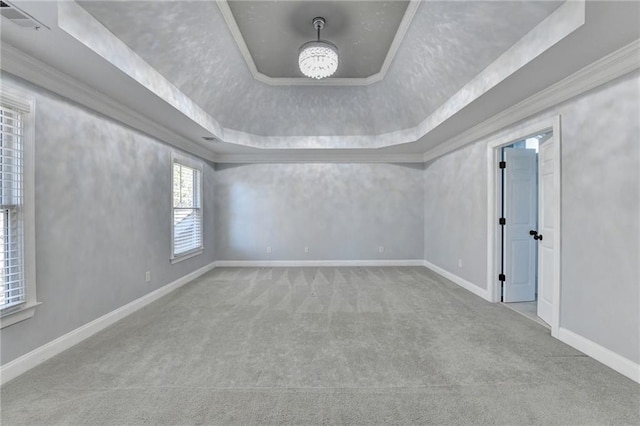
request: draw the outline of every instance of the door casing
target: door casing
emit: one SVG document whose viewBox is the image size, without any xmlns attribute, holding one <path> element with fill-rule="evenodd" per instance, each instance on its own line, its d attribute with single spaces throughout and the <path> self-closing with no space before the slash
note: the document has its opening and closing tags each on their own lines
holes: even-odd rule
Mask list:
<svg viewBox="0 0 640 426">
<path fill-rule="evenodd" d="M 551 336 L 558 338 L 561 299 L 560 301 L 561 245 L 561 141 L 561 116 L 557 116 L 536 121 L 524 127 L 500 136 L 487 144 L 487 201 L 487 286 L 490 300 L 495 303 L 500 302 L 501 286 L 498 276 L 500 269 L 500 239 L 498 235 L 498 221 L 500 209 L 500 170 L 498 166 L 500 159 L 500 149 L 515 142 L 552 130 L 554 140 L 554 190 L 557 202 L 555 212 L 555 227 L 557 234 L 553 255 L 555 268 L 552 275 L 553 283 L 553 309 L 551 325 Z"/>
</svg>

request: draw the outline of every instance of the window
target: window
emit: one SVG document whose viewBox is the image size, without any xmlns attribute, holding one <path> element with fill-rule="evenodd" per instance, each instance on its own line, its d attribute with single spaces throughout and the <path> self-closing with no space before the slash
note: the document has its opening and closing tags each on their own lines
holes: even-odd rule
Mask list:
<svg viewBox="0 0 640 426">
<path fill-rule="evenodd" d="M 0 100 L 0 310 L 1 326 L 5 327 L 33 316 L 37 303 L 35 295 L 35 273 L 33 179 L 33 102 L 26 102 L 16 95 L 3 84 Z"/>
<path fill-rule="evenodd" d="M 173 156 L 172 163 L 172 261 L 182 260 L 202 252 L 203 248 L 203 219 L 201 203 L 202 195 L 202 165 L 186 158 Z"/>
<path fill-rule="evenodd" d="M 24 272 L 23 226 L 22 220 L 23 190 L 22 164 L 23 160 L 22 137 L 23 132 L 22 113 L 0 106 L 0 242 L 0 290 L 0 306 L 5 309 L 22 304 L 26 301 L 26 290 Z"/>
</svg>

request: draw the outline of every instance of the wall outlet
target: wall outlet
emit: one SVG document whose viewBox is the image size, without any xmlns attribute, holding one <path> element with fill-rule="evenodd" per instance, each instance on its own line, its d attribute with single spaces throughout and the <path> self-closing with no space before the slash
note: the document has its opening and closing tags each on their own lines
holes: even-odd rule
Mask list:
<svg viewBox="0 0 640 426">
<path fill-rule="evenodd" d="M 147 282 L 147 283 L 151 281 L 151 273 L 150 271 L 146 271 L 145 274 L 145 282 Z"/>
<path fill-rule="evenodd" d="M 309 253 L 309 247 L 305 246 L 304 249 L 304 253 Z"/>
<path fill-rule="evenodd" d="M 272 250 L 271 246 L 267 246 L 266 249 L 266 253 L 271 253 L 272 251 Z"/>
<path fill-rule="evenodd" d="M 384 251 L 384 246 L 379 246 L 378 249 L 379 253 L 383 253 Z"/>
<path fill-rule="evenodd" d="M 458 267 L 461 268 L 463 267 L 463 264 L 462 259 L 458 259 Z"/>
</svg>

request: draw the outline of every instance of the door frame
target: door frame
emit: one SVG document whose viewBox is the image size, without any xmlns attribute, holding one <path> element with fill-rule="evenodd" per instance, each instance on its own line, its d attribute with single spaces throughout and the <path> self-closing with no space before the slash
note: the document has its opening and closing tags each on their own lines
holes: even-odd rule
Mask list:
<svg viewBox="0 0 640 426">
<path fill-rule="evenodd" d="M 495 303 L 500 302 L 500 282 L 498 276 L 500 269 L 500 242 L 498 236 L 498 220 L 500 209 L 500 170 L 498 166 L 501 148 L 535 135 L 551 130 L 554 138 L 554 191 L 556 200 L 555 227 L 557 233 L 554 248 L 553 299 L 553 306 L 551 326 L 551 336 L 558 338 L 560 313 L 561 261 L 561 145 L 561 116 L 557 115 L 549 118 L 538 120 L 521 128 L 509 132 L 489 141 L 487 145 L 487 265 L 487 287 L 490 301 Z"/>
</svg>

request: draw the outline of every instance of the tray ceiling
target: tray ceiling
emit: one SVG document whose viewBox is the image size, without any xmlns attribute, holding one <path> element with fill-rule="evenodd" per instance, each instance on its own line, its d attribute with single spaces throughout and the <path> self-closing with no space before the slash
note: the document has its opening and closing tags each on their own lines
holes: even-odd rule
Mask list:
<svg viewBox="0 0 640 426">
<path fill-rule="evenodd" d="M 386 60 L 391 61 L 416 8 L 416 2 L 408 12 L 409 1 L 220 1 L 218 4 L 233 35 L 250 68 L 255 67 L 255 71 L 270 84 L 297 84 L 290 79 L 302 80 L 313 85 L 316 81 L 305 78 L 299 70 L 297 62 L 298 49 L 303 43 L 316 39 L 316 33 L 312 25 L 312 19 L 319 15 L 327 20 L 320 37 L 337 44 L 340 54 L 339 66 L 331 81 L 338 79 L 366 79 L 380 73 Z M 396 37 L 399 43 L 391 47 Z M 343 83 L 358 84 L 357 80 Z"/>
<path fill-rule="evenodd" d="M 421 2 L 385 78 L 380 82 L 367 86 L 316 87 L 312 86 L 270 86 L 254 79 L 235 42 L 216 3 L 212 1 L 155 2 L 151 1 L 88 1 L 79 3 L 111 32 L 203 109 L 223 127 L 246 135 L 247 143 L 255 146 L 259 137 L 302 137 L 369 136 L 398 131 L 416 126 L 557 8 L 561 2 L 533 1 L 435 1 Z M 367 137 L 350 142 L 344 139 L 329 143 L 324 139 L 323 146 L 361 148 L 372 144 Z M 313 141 L 296 141 L 298 147 L 317 147 Z M 276 144 L 275 140 L 263 140 L 264 144 Z"/>
<path fill-rule="evenodd" d="M 117 1 L 63 2 L 12 0 L 51 29 L 31 33 L 11 24 L 0 26 L 3 54 L 1 68 L 189 151 L 207 157 L 203 152 L 227 155 L 275 155 L 299 153 L 306 158 L 352 158 L 356 155 L 373 158 L 441 151 L 441 145 L 453 145 L 490 125 L 486 121 L 513 109 L 515 116 L 526 111 L 539 111 L 540 103 L 533 95 L 625 45 L 622 58 L 633 58 L 634 47 L 625 47 L 639 38 L 638 2 L 453 1 L 409 2 L 417 9 L 384 79 L 365 86 L 281 86 L 266 84 L 253 75 L 216 1 Z M 520 102 L 530 96 L 535 105 L 521 111 Z M 204 136 L 217 138 L 218 144 L 202 140 Z"/>
</svg>

